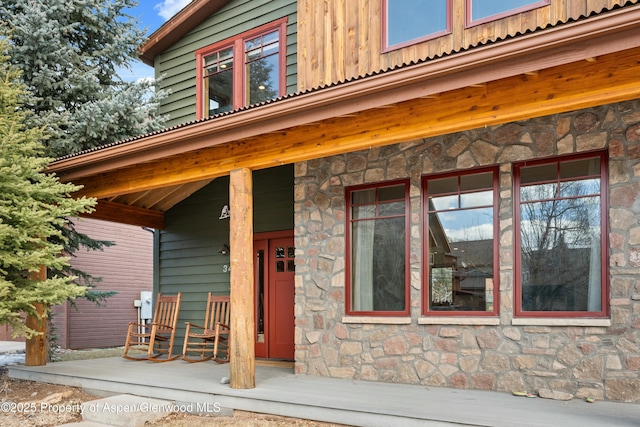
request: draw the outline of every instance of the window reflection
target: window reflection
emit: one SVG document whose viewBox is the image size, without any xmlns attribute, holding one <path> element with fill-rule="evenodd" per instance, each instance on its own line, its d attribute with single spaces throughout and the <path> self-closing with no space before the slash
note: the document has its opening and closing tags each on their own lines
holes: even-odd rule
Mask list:
<svg viewBox="0 0 640 427">
<path fill-rule="evenodd" d="M 408 188 L 406 183 L 352 191 L 348 197 L 351 202 L 349 223 L 350 227 L 350 235 L 351 271 L 349 288 L 351 303 L 349 310 L 355 312 L 402 312 L 408 310 L 406 303 L 408 283 L 406 251 L 407 236 L 406 229 L 407 222 L 406 199 Z"/>
<path fill-rule="evenodd" d="M 602 276 L 601 231 L 600 156 L 576 161 L 554 162 L 539 166 L 520 167 L 520 176 L 533 183 L 520 187 L 519 228 L 521 307 L 522 311 L 567 311 L 598 312 L 602 310 Z M 550 178 L 540 172 L 554 170 L 553 183 L 536 184 L 533 179 Z"/>
<path fill-rule="evenodd" d="M 472 193 L 461 194 L 460 199 L 460 208 L 467 208 L 479 206 L 483 206 L 492 205 L 493 201 L 493 193 L 490 189 L 489 191 L 480 191 Z"/>
<path fill-rule="evenodd" d="M 547 199 L 551 199 L 556 197 L 557 188 L 557 184 L 546 184 L 532 185 L 520 188 L 520 197 L 521 201 L 542 200 Z"/>
<path fill-rule="evenodd" d="M 573 197 L 580 196 L 595 195 L 599 194 L 600 190 L 600 179 L 586 179 L 580 181 L 564 182 L 560 184 L 560 197 Z"/>
<path fill-rule="evenodd" d="M 386 14 L 386 46 L 391 46 L 408 43 L 409 42 L 422 39 L 428 36 L 447 31 L 448 27 L 448 19 L 447 8 L 449 4 L 449 0 L 385 0 Z"/>
<path fill-rule="evenodd" d="M 354 297 L 352 301 L 352 309 L 359 311 L 403 311 L 405 307 L 405 217 L 396 218 L 389 218 L 357 222 L 352 225 L 352 260 L 352 282 L 354 286 Z"/>
<path fill-rule="evenodd" d="M 471 20 L 474 21 L 490 18 L 496 15 L 513 14 L 544 5 L 549 3 L 549 0 L 503 0 L 497 1 L 475 0 L 467 0 L 471 2 Z"/>
<path fill-rule="evenodd" d="M 279 58 L 279 46 L 278 31 L 272 32 L 245 42 L 245 48 L 246 78 L 247 84 L 246 89 L 246 105 L 251 105 L 275 98 L 278 94 Z"/>
<path fill-rule="evenodd" d="M 458 196 L 456 195 L 454 196 L 431 197 L 430 202 L 433 206 L 433 210 L 437 210 L 458 209 Z"/>
<path fill-rule="evenodd" d="M 495 171 L 425 180 L 425 184 L 428 197 L 428 220 L 429 240 L 428 257 L 429 261 L 428 304 L 428 311 L 465 311 L 488 312 L 494 311 L 494 229 L 495 225 L 494 188 Z M 445 193 L 455 193 L 432 198 L 432 194 L 441 194 Z"/>
<path fill-rule="evenodd" d="M 260 343 L 264 343 L 264 305 L 265 285 L 264 281 L 265 275 L 264 273 L 265 269 L 265 255 L 264 250 L 257 250 L 256 255 L 256 299 L 255 303 L 256 309 L 256 342 Z"/>
<path fill-rule="evenodd" d="M 231 110 L 233 107 L 233 48 L 230 47 L 216 52 L 204 58 L 205 68 L 205 77 L 204 81 L 206 97 L 205 108 L 207 115 L 212 115 Z"/>
<path fill-rule="evenodd" d="M 433 213 L 429 215 L 431 269 L 432 309 L 475 310 L 479 311 L 492 310 L 493 272 L 493 206 L 482 208 Z"/>
<path fill-rule="evenodd" d="M 405 205 L 404 201 L 399 202 L 389 203 L 380 203 L 378 210 L 380 216 L 384 216 L 397 215 L 403 214 L 405 209 Z"/>
</svg>

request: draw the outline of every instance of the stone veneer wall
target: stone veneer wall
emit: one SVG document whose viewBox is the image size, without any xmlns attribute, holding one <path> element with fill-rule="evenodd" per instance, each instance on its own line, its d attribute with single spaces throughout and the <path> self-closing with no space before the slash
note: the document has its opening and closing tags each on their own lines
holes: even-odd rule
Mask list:
<svg viewBox="0 0 640 427">
<path fill-rule="evenodd" d="M 296 314 L 295 373 L 334 377 L 500 391 L 547 389 L 580 397 L 636 402 L 640 399 L 640 100 L 627 102 L 383 147 L 300 163 L 295 166 Z M 543 325 L 513 325 L 513 279 L 512 162 L 528 159 L 601 149 L 607 149 L 610 157 L 609 173 L 610 305 L 610 326 L 586 322 L 579 326 Z M 500 165 L 500 325 L 418 324 L 421 317 L 421 175 L 494 164 Z M 407 324 L 345 323 L 345 186 L 406 177 L 411 178 L 411 322 Z"/>
</svg>

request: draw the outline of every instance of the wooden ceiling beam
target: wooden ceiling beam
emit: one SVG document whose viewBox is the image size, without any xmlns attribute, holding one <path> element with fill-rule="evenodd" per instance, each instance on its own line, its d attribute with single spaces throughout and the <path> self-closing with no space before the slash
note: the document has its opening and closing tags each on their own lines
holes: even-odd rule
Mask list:
<svg viewBox="0 0 640 427">
<path fill-rule="evenodd" d="M 73 180 L 77 184 L 85 185 L 79 194 L 101 198 L 230 175 L 230 171 L 241 168 L 259 169 L 366 149 L 375 146 L 380 146 L 504 123 L 639 98 L 640 47 L 600 57 L 597 62 L 581 61 L 541 70 L 535 78 L 521 74 L 505 79 L 489 82 L 484 88 L 469 87 L 442 93 L 436 99 L 420 98 L 398 103 L 394 109 L 373 108 L 362 112 L 355 117 L 325 119 L 314 126 L 299 126 L 266 135 L 262 135 L 168 157 L 130 167 Z"/>
<path fill-rule="evenodd" d="M 128 205 L 135 205 L 146 197 L 148 197 L 150 192 L 147 190 L 128 194 L 127 195 L 115 198 L 110 198 L 112 202 Z"/>
<path fill-rule="evenodd" d="M 209 184 L 213 180 L 203 180 L 175 187 L 171 187 L 172 191 L 155 201 L 153 205 L 148 206 L 149 209 L 159 210 L 164 212 L 172 207 L 176 204 L 190 196 L 192 194 Z"/>
<path fill-rule="evenodd" d="M 98 200 L 95 210 L 90 214 L 82 215 L 89 218 L 145 227 L 156 229 L 164 229 L 164 214 L 158 211 L 154 211 L 138 207 L 116 203 L 105 200 Z"/>
</svg>

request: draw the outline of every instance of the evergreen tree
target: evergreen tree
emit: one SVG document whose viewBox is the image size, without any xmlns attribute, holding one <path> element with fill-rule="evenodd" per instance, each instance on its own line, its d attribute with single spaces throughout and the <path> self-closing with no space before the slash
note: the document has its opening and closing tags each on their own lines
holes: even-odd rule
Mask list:
<svg viewBox="0 0 640 427">
<path fill-rule="evenodd" d="M 0 0 L 0 31 L 10 40 L 9 51 L 11 63 L 22 72 L 22 79 L 30 95 L 24 106 L 32 113 L 27 118 L 29 125 L 46 127 L 49 136 L 46 153 L 50 157 L 60 157 L 155 131 L 164 128 L 165 119 L 159 113 L 159 102 L 166 96 L 165 92 L 154 90 L 154 81 L 125 82 L 117 73 L 118 69 L 130 68 L 144 39 L 145 30 L 139 28 L 137 20 L 126 13 L 126 9 L 136 6 L 136 0 Z M 76 231 L 71 223 L 62 230 L 64 239 L 59 242 L 72 257 L 81 248 L 100 250 L 112 242 L 94 240 Z M 82 284 L 91 285 L 100 279 L 66 266 L 66 273 L 77 277 Z M 86 297 L 98 302 L 111 293 L 89 292 Z"/>
<path fill-rule="evenodd" d="M 159 100 L 166 94 L 153 91 L 154 81 L 125 82 L 117 75 L 117 70 L 129 67 L 137 58 L 138 49 L 144 39 L 145 31 L 139 28 L 137 20 L 126 13 L 126 9 L 137 5 L 136 0 L 0 0 L 0 18 L 5 24 L 5 34 L 11 39 L 10 52 L 11 62 L 22 71 L 22 79 L 32 96 L 26 107 L 34 113 L 28 118 L 35 126 L 46 126 L 51 136 L 48 141 L 48 156 L 59 157 L 162 129 L 165 121 L 158 113 Z"/>
<path fill-rule="evenodd" d="M 43 267 L 55 270 L 63 270 L 69 259 L 63 256 L 63 247 L 53 240 L 64 240 L 61 231 L 67 223 L 69 218 L 91 210 L 96 200 L 84 198 L 75 200 L 69 196 L 79 188 L 74 185 L 61 183 L 55 175 L 42 172 L 51 160 L 43 155 L 45 147 L 42 142 L 45 135 L 42 129 L 25 127 L 26 112 L 22 109 L 23 86 L 15 82 L 20 73 L 9 64 L 6 56 L 0 56 L 0 324 L 8 324 L 12 327 L 14 334 L 31 336 L 34 332 L 26 327 L 22 314 L 37 316 L 33 303 L 42 303 L 47 307 L 85 294 L 86 288 L 74 283 L 74 277 L 66 275 L 52 275 L 44 280 L 38 278 L 36 273 Z"/>
</svg>

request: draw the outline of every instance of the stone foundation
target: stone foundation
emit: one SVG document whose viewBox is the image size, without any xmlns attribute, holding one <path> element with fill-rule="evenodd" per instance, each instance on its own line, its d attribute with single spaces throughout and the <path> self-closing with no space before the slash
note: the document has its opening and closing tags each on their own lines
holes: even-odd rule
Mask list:
<svg viewBox="0 0 640 427">
<path fill-rule="evenodd" d="M 640 100 L 421 140 L 295 164 L 296 300 L 296 373 L 344 378 L 511 392 L 515 390 L 534 392 L 544 389 L 585 397 L 630 402 L 640 402 L 640 210 Z M 517 161 L 603 149 L 609 152 L 610 321 L 583 319 L 572 322 L 526 324 L 526 318 L 513 323 L 513 241 L 512 164 Z M 468 324 L 422 324 L 421 293 L 422 283 L 421 176 L 428 174 L 496 164 L 500 166 L 500 314 L 494 325 Z M 411 179 L 411 320 L 362 319 L 359 323 L 345 322 L 345 208 L 344 187 L 407 177 Z"/>
</svg>

